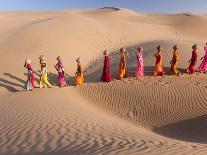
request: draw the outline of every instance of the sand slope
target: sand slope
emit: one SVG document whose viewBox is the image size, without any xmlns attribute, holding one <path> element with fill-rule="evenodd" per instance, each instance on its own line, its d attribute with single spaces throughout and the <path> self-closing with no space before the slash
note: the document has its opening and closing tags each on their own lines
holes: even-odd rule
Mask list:
<svg viewBox="0 0 207 155">
<path fill-rule="evenodd" d="M 132 154 L 206 154 L 206 140 L 207 84 L 207 74 L 186 75 L 186 70 L 191 54 L 191 45 L 198 42 L 199 48 L 198 53 L 200 59 L 203 54 L 202 48 L 206 40 L 207 15 L 188 13 L 170 15 L 156 14 L 140 14 L 127 9 L 111 8 L 103 8 L 101 9 L 67 10 L 52 12 L 0 12 L 0 54 L 1 58 L 0 71 L 0 154 Z M 66 78 L 70 85 L 74 85 L 74 75 L 76 68 L 75 59 L 80 56 L 84 67 L 84 74 L 87 85 L 77 88 L 71 86 L 62 90 L 55 86 L 50 89 L 36 90 L 32 92 L 23 91 L 26 70 L 23 68 L 24 58 L 31 57 L 37 83 L 39 79 L 39 69 L 38 58 L 39 54 L 45 54 L 48 62 L 49 78 L 53 85 L 57 85 L 57 76 L 53 66 L 56 62 L 55 58 L 59 55 L 63 56 L 66 72 Z M 99 83 L 103 61 L 102 52 L 106 49 L 110 50 L 111 70 L 114 79 L 117 78 L 118 67 L 120 56 L 118 49 L 124 46 L 127 48 L 127 70 L 130 77 L 122 81 L 115 80 L 109 84 Z M 167 75 L 161 78 L 152 76 L 155 59 L 153 55 L 159 43 L 163 46 L 164 67 Z M 180 47 L 178 67 L 184 74 L 178 77 L 168 75 L 172 53 L 172 47 L 175 43 Z M 136 67 L 136 49 L 141 44 L 144 48 L 145 78 L 133 78 Z"/>
</svg>

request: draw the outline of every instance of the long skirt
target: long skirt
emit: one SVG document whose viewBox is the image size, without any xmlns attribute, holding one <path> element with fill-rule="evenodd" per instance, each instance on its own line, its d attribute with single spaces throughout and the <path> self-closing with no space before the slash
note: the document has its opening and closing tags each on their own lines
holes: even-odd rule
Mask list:
<svg viewBox="0 0 207 155">
<path fill-rule="evenodd" d="M 172 63 L 171 66 L 171 71 L 173 75 L 179 75 L 180 73 L 177 68 L 176 65 L 177 67 L 177 63 Z"/>
<path fill-rule="evenodd" d="M 26 82 L 25 81 L 25 86 L 24 86 L 26 90 L 33 90 L 34 87 L 35 89 L 34 80 L 34 75 L 32 74 L 30 78 L 29 76 Z"/>
<path fill-rule="evenodd" d="M 137 77 L 140 77 L 144 75 L 144 67 L 142 62 L 138 63 L 136 74 Z"/>
<path fill-rule="evenodd" d="M 76 84 L 77 86 L 82 85 L 83 85 L 84 81 L 84 79 L 83 74 L 79 74 L 81 75 L 77 75 L 76 78 Z"/>
<path fill-rule="evenodd" d="M 121 79 L 125 77 L 126 75 L 126 67 L 124 67 L 124 69 L 122 64 L 119 69 L 119 78 Z"/>
<path fill-rule="evenodd" d="M 46 87 L 51 86 L 51 85 L 48 80 L 47 75 L 48 74 L 43 74 L 40 78 L 40 88 L 42 88 Z"/>
<path fill-rule="evenodd" d="M 62 72 L 58 72 L 58 81 L 60 86 L 62 86 L 66 85 L 65 78 L 64 79 L 64 74 Z"/>
<path fill-rule="evenodd" d="M 188 74 L 193 74 L 195 70 L 195 65 L 196 63 L 195 62 L 191 62 L 187 70 Z"/>
<path fill-rule="evenodd" d="M 164 71 L 164 70 L 161 65 L 157 64 L 155 67 L 154 75 L 157 76 L 163 76 L 165 72 Z"/>
<path fill-rule="evenodd" d="M 200 65 L 198 69 L 199 72 L 206 72 L 207 70 L 207 57 L 205 57 Z"/>
<path fill-rule="evenodd" d="M 101 79 L 102 82 L 110 82 L 112 79 L 110 72 L 111 71 L 105 71 L 107 72 L 103 71 Z"/>
</svg>

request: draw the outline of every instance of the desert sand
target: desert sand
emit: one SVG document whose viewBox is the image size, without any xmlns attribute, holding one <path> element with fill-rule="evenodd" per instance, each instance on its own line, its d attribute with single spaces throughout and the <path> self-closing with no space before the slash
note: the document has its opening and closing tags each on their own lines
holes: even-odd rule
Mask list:
<svg viewBox="0 0 207 155">
<path fill-rule="evenodd" d="M 0 12 L 0 119 L 0 154 L 4 155 L 19 154 L 53 154 L 57 155 L 66 154 L 144 154 L 148 155 L 175 154 L 207 154 L 207 74 L 196 73 L 192 75 L 185 74 L 188 66 L 188 61 L 191 57 L 191 45 L 197 43 L 199 47 L 198 51 L 199 59 L 203 56 L 203 47 L 206 41 L 207 16 L 203 14 L 188 13 L 174 14 L 144 14 L 121 8 L 103 8 L 99 9 L 68 10 L 45 12 Z M 26 78 L 26 70 L 23 66 L 25 58 L 31 58 L 35 74 L 36 86 L 38 86 L 40 68 L 38 58 L 42 54 L 46 55 L 49 72 L 49 79 L 54 87 L 46 89 L 37 89 L 28 92 L 23 89 Z M 114 80 L 110 83 L 100 83 L 99 79 L 102 72 L 103 59 L 102 52 L 106 49 L 110 50 L 111 66 L 111 71 Z M 162 77 L 152 77 L 155 61 L 154 54 L 158 44 L 162 44 L 165 70 L 167 74 Z M 58 88 L 57 83 L 57 74 L 54 66 L 58 54 L 63 58 L 67 80 L 70 86 L 65 88 Z M 120 55 L 118 51 L 122 46 L 127 48 L 127 71 L 129 77 L 122 81 L 117 80 Z M 169 75 L 170 62 L 172 55 L 172 47 L 176 43 L 179 47 L 179 57 L 178 68 L 184 73 L 178 77 Z M 136 51 L 138 46 L 143 46 L 144 53 L 145 76 L 141 78 L 133 77 L 136 69 Z M 74 78 L 76 70 L 76 58 L 81 57 L 86 84 L 75 88 Z"/>
</svg>

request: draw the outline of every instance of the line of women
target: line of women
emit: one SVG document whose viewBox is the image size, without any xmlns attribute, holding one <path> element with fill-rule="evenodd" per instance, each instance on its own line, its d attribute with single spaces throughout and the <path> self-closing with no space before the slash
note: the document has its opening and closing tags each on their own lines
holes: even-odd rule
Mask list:
<svg viewBox="0 0 207 155">
<path fill-rule="evenodd" d="M 39 57 L 40 71 L 40 77 L 39 88 L 50 88 L 51 86 L 50 82 L 48 80 L 48 73 L 46 59 L 44 55 L 42 55 Z M 28 57 L 25 61 L 25 63 L 24 67 L 27 68 L 28 72 L 28 76 L 27 80 L 25 84 L 25 89 L 28 90 L 32 90 L 35 88 L 36 88 L 34 84 L 35 82 L 34 73 L 33 69 L 31 65 L 31 61 Z M 65 78 L 65 72 L 62 58 L 59 56 L 55 59 L 57 59 L 57 63 L 54 66 L 58 73 L 58 81 L 59 87 L 66 87 L 67 85 Z M 77 64 L 77 72 L 75 73 L 76 75 L 76 85 L 78 86 L 83 84 L 84 83 L 84 79 L 82 71 L 82 68 L 80 62 L 80 58 L 79 58 L 76 60 Z"/>
<path fill-rule="evenodd" d="M 48 73 L 47 68 L 46 59 L 44 55 L 39 56 L 40 70 L 41 68 L 40 77 L 40 88 L 51 87 L 51 85 L 49 81 L 48 80 Z M 163 66 L 162 47 L 159 45 L 155 54 L 156 61 L 155 63 L 154 76 L 162 76 L 165 74 Z M 105 55 L 103 69 L 102 75 L 100 80 L 103 82 L 108 82 L 112 81 L 112 77 L 110 71 L 110 60 L 109 53 L 107 50 L 102 53 Z M 58 73 L 58 78 L 59 86 L 62 87 L 68 86 L 65 80 L 65 74 L 63 62 L 62 58 L 59 55 L 57 58 L 57 62 L 54 66 Z M 26 90 L 32 90 L 36 88 L 34 84 L 34 72 L 31 65 L 31 60 L 27 58 L 25 61 L 25 67 L 27 68 L 28 72 L 28 78 L 25 85 Z M 126 51 L 125 47 L 120 49 L 121 56 L 120 60 L 118 76 L 120 80 L 121 80 L 127 76 L 126 65 L 127 67 L 126 58 Z M 179 56 L 179 49 L 177 45 L 173 46 L 173 54 L 171 62 L 170 60 L 171 68 L 170 66 L 171 74 L 173 75 L 179 76 L 182 73 L 177 69 L 177 65 Z M 144 68 L 143 53 L 143 49 L 142 47 L 138 47 L 136 55 L 137 57 L 137 67 L 135 76 L 140 77 L 144 76 Z M 195 71 L 195 66 L 197 63 L 198 56 L 197 51 L 197 46 L 195 43 L 192 47 L 192 56 L 190 60 L 189 61 L 189 66 L 187 70 L 188 75 L 189 74 L 193 74 Z M 84 81 L 84 77 L 82 72 L 82 68 L 80 62 L 80 58 L 76 59 L 77 64 L 76 81 L 77 86 L 83 85 Z M 204 56 L 201 58 L 202 62 L 198 68 L 199 73 L 200 72 L 207 72 L 207 42 L 204 48 Z"/>
</svg>

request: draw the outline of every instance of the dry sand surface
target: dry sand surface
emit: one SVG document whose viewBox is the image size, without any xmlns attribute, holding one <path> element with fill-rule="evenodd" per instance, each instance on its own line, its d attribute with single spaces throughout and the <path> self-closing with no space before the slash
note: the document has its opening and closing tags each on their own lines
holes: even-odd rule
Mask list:
<svg viewBox="0 0 207 155">
<path fill-rule="evenodd" d="M 101 9 L 66 10 L 53 12 L 0 12 L 0 120 L 0 154 L 4 155 L 39 154 L 84 154 L 144 154 L 148 155 L 175 154 L 207 154 L 207 74 L 199 74 L 189 75 L 185 73 L 191 54 L 191 46 L 196 42 L 199 46 L 199 60 L 203 55 L 203 46 L 206 41 L 207 33 L 207 16 L 203 14 L 186 13 L 169 15 L 157 14 L 140 14 L 127 9 L 105 8 Z M 39 70 L 38 57 L 43 53 L 47 58 L 49 73 L 49 79 L 54 86 L 49 89 L 37 89 L 31 92 L 26 92 L 23 88 L 26 77 L 26 71 L 23 66 L 25 58 L 31 57 L 37 83 L 39 79 Z M 158 44 L 162 44 L 165 70 L 168 74 L 163 77 L 152 77 L 155 59 L 153 55 Z M 57 88 L 57 76 L 53 66 L 56 62 L 55 58 L 59 55 L 63 57 L 69 88 Z M 110 50 L 111 70 L 114 80 L 110 83 L 100 83 L 99 79 L 101 75 L 103 59 L 102 52 L 106 49 Z M 127 69 L 129 77 L 122 81 L 116 80 L 120 56 L 118 49 L 124 46 L 127 48 Z M 178 67 L 184 74 L 178 77 L 168 75 L 172 53 L 172 47 L 175 43 L 180 47 Z M 136 67 L 136 48 L 140 45 L 144 46 L 144 53 L 145 77 L 139 78 L 133 77 Z M 87 84 L 78 88 L 74 86 L 74 74 L 77 66 L 75 61 L 77 57 L 81 57 L 85 77 Z"/>
</svg>

